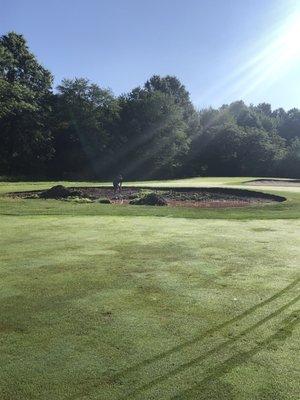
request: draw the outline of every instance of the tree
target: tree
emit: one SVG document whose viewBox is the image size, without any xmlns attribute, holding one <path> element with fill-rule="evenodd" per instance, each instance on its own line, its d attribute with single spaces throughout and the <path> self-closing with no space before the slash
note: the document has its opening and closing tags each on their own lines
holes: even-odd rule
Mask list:
<svg viewBox="0 0 300 400">
<path fill-rule="evenodd" d="M 147 80 L 144 86 L 144 89 L 150 92 L 158 91 L 166 94 L 174 98 L 174 102 L 178 105 L 182 107 L 187 110 L 193 107 L 189 97 L 189 93 L 186 89 L 184 85 L 174 76 L 168 75 L 164 77 L 160 77 L 159 75 L 154 75 L 148 80 Z"/>
<path fill-rule="evenodd" d="M 245 133 L 243 129 L 234 124 L 228 124 L 228 125 L 216 127 L 212 138 L 208 143 L 203 154 L 204 162 L 207 166 L 209 174 L 216 175 L 221 175 L 225 176 L 238 175 L 239 173 L 240 161 L 239 163 L 240 149 L 242 144 L 242 140 Z"/>
<path fill-rule="evenodd" d="M 255 109 L 257 112 L 269 117 L 273 116 L 272 115 L 272 109 L 270 104 L 268 103 L 259 103 L 255 108 Z"/>
<path fill-rule="evenodd" d="M 108 161 L 112 143 L 115 139 L 112 135 L 116 128 L 116 121 L 118 118 L 119 109 L 118 102 L 114 97 L 110 90 L 101 88 L 95 84 L 91 84 L 87 79 L 77 78 L 73 80 L 66 79 L 57 87 L 58 92 L 55 98 L 54 112 L 55 120 L 54 140 L 55 140 L 56 155 L 52 162 L 52 170 L 56 176 L 75 177 L 103 177 L 108 165 L 104 160 Z"/>
<path fill-rule="evenodd" d="M 121 112 L 120 125 L 126 139 L 126 143 L 121 149 L 117 159 L 119 165 L 125 175 L 133 177 L 148 177 L 169 176 L 173 174 L 179 167 L 180 163 L 179 158 L 188 150 L 189 140 L 186 131 L 187 127 L 183 118 L 183 109 L 176 103 L 174 98 L 168 94 L 160 91 L 150 91 L 136 87 L 129 95 L 121 97 Z"/>
<path fill-rule="evenodd" d="M 290 110 L 286 113 L 282 114 L 280 119 L 279 121 L 278 132 L 280 136 L 288 140 L 291 140 L 295 138 L 300 138 L 300 110 L 299 110 L 295 108 Z"/>
<path fill-rule="evenodd" d="M 278 161 L 282 159 L 285 155 L 285 142 L 276 134 L 271 134 L 263 129 L 251 128 L 246 128 L 244 133 L 239 151 L 239 173 L 242 175 L 263 176 L 272 175 L 272 172 L 275 171 L 275 167 Z"/>
<path fill-rule="evenodd" d="M 182 115 L 187 127 L 187 133 L 189 137 L 193 136 L 198 133 L 199 127 L 199 120 L 195 109 L 190 99 L 190 95 L 184 86 L 177 77 L 168 75 L 164 77 L 157 75 L 153 75 L 150 79 L 145 82 L 144 89 L 151 93 L 156 91 L 164 93 L 172 97 L 175 104 L 179 106 L 182 110 Z"/>
<path fill-rule="evenodd" d="M 11 32 L 7 35 L 1 36 L 0 41 L 0 99 L 1 103 L 0 120 L 0 168 L 3 173 L 14 174 L 36 174 L 41 171 L 46 161 L 52 156 L 54 151 L 51 142 L 51 133 L 47 121 L 49 110 L 49 99 L 52 80 L 51 74 L 39 64 L 34 56 L 29 50 L 22 35 Z"/>
<path fill-rule="evenodd" d="M 183 174 L 187 176 L 207 175 L 208 171 L 208 166 L 207 162 L 210 157 L 208 154 L 208 146 L 222 127 L 228 126 L 232 126 L 236 124 L 234 117 L 229 111 L 228 106 L 224 105 L 218 110 L 211 108 L 201 110 L 197 112 L 198 124 L 197 123 L 198 128 L 193 134 L 189 151 L 185 159 L 183 170 Z M 213 168 L 215 170 L 219 168 L 219 159 L 216 159 Z"/>
<path fill-rule="evenodd" d="M 292 139 L 289 146 L 288 147 L 286 152 L 285 157 L 283 157 L 279 165 L 279 172 L 280 176 L 290 177 L 295 178 L 300 178 L 300 138 L 296 137 L 297 138 Z"/>
</svg>

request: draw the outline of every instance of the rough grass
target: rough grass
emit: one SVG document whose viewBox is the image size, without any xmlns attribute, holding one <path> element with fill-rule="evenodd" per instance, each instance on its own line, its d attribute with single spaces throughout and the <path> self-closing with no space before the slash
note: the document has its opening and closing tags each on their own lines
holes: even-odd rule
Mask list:
<svg viewBox="0 0 300 400">
<path fill-rule="evenodd" d="M 273 206 L 263 206 L 262 220 L 258 211 L 241 209 L 232 219 L 233 210 L 210 210 L 206 216 L 199 210 L 185 218 L 185 210 L 159 218 L 150 215 L 157 209 L 145 207 L 140 216 L 119 211 L 127 208 L 108 205 L 79 204 L 75 205 L 60 201 L 14 200 L 3 197 L 0 220 L 0 287 L 0 400 L 129 399 L 199 399 L 226 400 L 238 399 L 297 400 L 300 391 L 298 363 L 299 338 L 299 300 L 300 222 L 297 218 L 298 193 L 286 191 L 291 203 L 284 212 L 290 219 L 275 219 Z M 32 184 L 17 184 L 25 190 Z"/>
</svg>

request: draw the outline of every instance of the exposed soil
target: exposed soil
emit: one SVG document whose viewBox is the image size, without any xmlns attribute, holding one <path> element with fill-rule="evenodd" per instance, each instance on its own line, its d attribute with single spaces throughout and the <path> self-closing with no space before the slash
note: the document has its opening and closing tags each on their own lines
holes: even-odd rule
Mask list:
<svg viewBox="0 0 300 400">
<path fill-rule="evenodd" d="M 254 185 L 258 186 L 262 185 L 267 186 L 293 186 L 300 187 L 300 179 L 272 179 L 265 178 L 261 179 L 257 179 L 245 182 L 243 183 L 247 183 L 249 185 Z"/>
<path fill-rule="evenodd" d="M 169 188 L 123 187 L 122 192 L 116 195 L 111 187 L 78 187 L 74 188 L 68 188 L 70 195 L 67 199 L 72 200 L 76 193 L 76 197 L 82 199 L 88 199 L 95 202 L 113 204 L 138 204 L 160 205 L 158 204 L 145 203 L 144 199 L 151 196 L 148 195 L 155 193 L 156 197 L 162 199 L 166 205 L 172 206 L 191 207 L 209 208 L 238 207 L 246 206 L 257 203 L 274 202 L 281 202 L 287 199 L 285 197 L 254 191 L 241 189 L 225 188 Z M 39 191 L 12 193 L 10 196 L 26 198 L 49 198 L 50 189 L 46 191 Z M 53 198 L 57 199 L 56 192 Z"/>
<path fill-rule="evenodd" d="M 140 197 L 139 197 L 130 201 L 130 204 L 137 205 L 144 205 L 159 206 L 163 206 L 168 205 L 168 204 L 165 198 L 164 198 L 158 193 L 152 192 Z"/>
<path fill-rule="evenodd" d="M 54 199 L 58 199 L 67 198 L 71 196 L 81 196 L 81 192 L 77 190 L 71 188 L 67 188 L 62 185 L 57 185 L 47 190 L 42 191 L 39 196 L 42 198 Z"/>
</svg>

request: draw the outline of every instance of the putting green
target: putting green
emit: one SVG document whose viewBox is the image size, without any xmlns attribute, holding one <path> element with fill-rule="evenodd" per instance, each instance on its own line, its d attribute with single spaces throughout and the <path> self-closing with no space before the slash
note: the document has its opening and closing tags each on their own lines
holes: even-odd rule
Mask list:
<svg viewBox="0 0 300 400">
<path fill-rule="evenodd" d="M 285 204 L 249 207 L 238 210 L 161 210 L 156 208 L 132 206 L 125 207 L 95 204 L 72 204 L 60 201 L 7 199 L 4 192 L 49 187 L 50 183 L 1 183 L 3 196 L 0 200 L 0 248 L 0 298 L 0 400 L 45 399 L 80 399 L 84 400 L 113 399 L 239 399 L 296 400 L 300 391 L 298 366 L 300 277 L 299 272 L 300 250 L 299 190 L 283 188 L 288 200 Z M 239 179 L 222 178 L 221 185 L 244 186 Z M 281 189 L 276 188 L 276 193 L 283 194 Z"/>
</svg>

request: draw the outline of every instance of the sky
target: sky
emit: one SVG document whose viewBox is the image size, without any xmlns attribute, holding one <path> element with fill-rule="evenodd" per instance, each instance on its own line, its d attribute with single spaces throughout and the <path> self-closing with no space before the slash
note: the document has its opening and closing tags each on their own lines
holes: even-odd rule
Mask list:
<svg viewBox="0 0 300 400">
<path fill-rule="evenodd" d="M 281 107 L 288 109 L 300 106 L 300 0 L 84 0 L 0 0 L 0 35 L 13 31 L 24 35 L 30 48 L 42 64 L 54 74 L 54 88 L 65 78 L 84 77 L 103 87 L 109 87 L 117 96 L 143 84 L 153 74 L 177 76 L 187 88 L 196 107 L 215 107 L 241 99 L 248 103 L 270 102 L 273 108 Z"/>
</svg>

